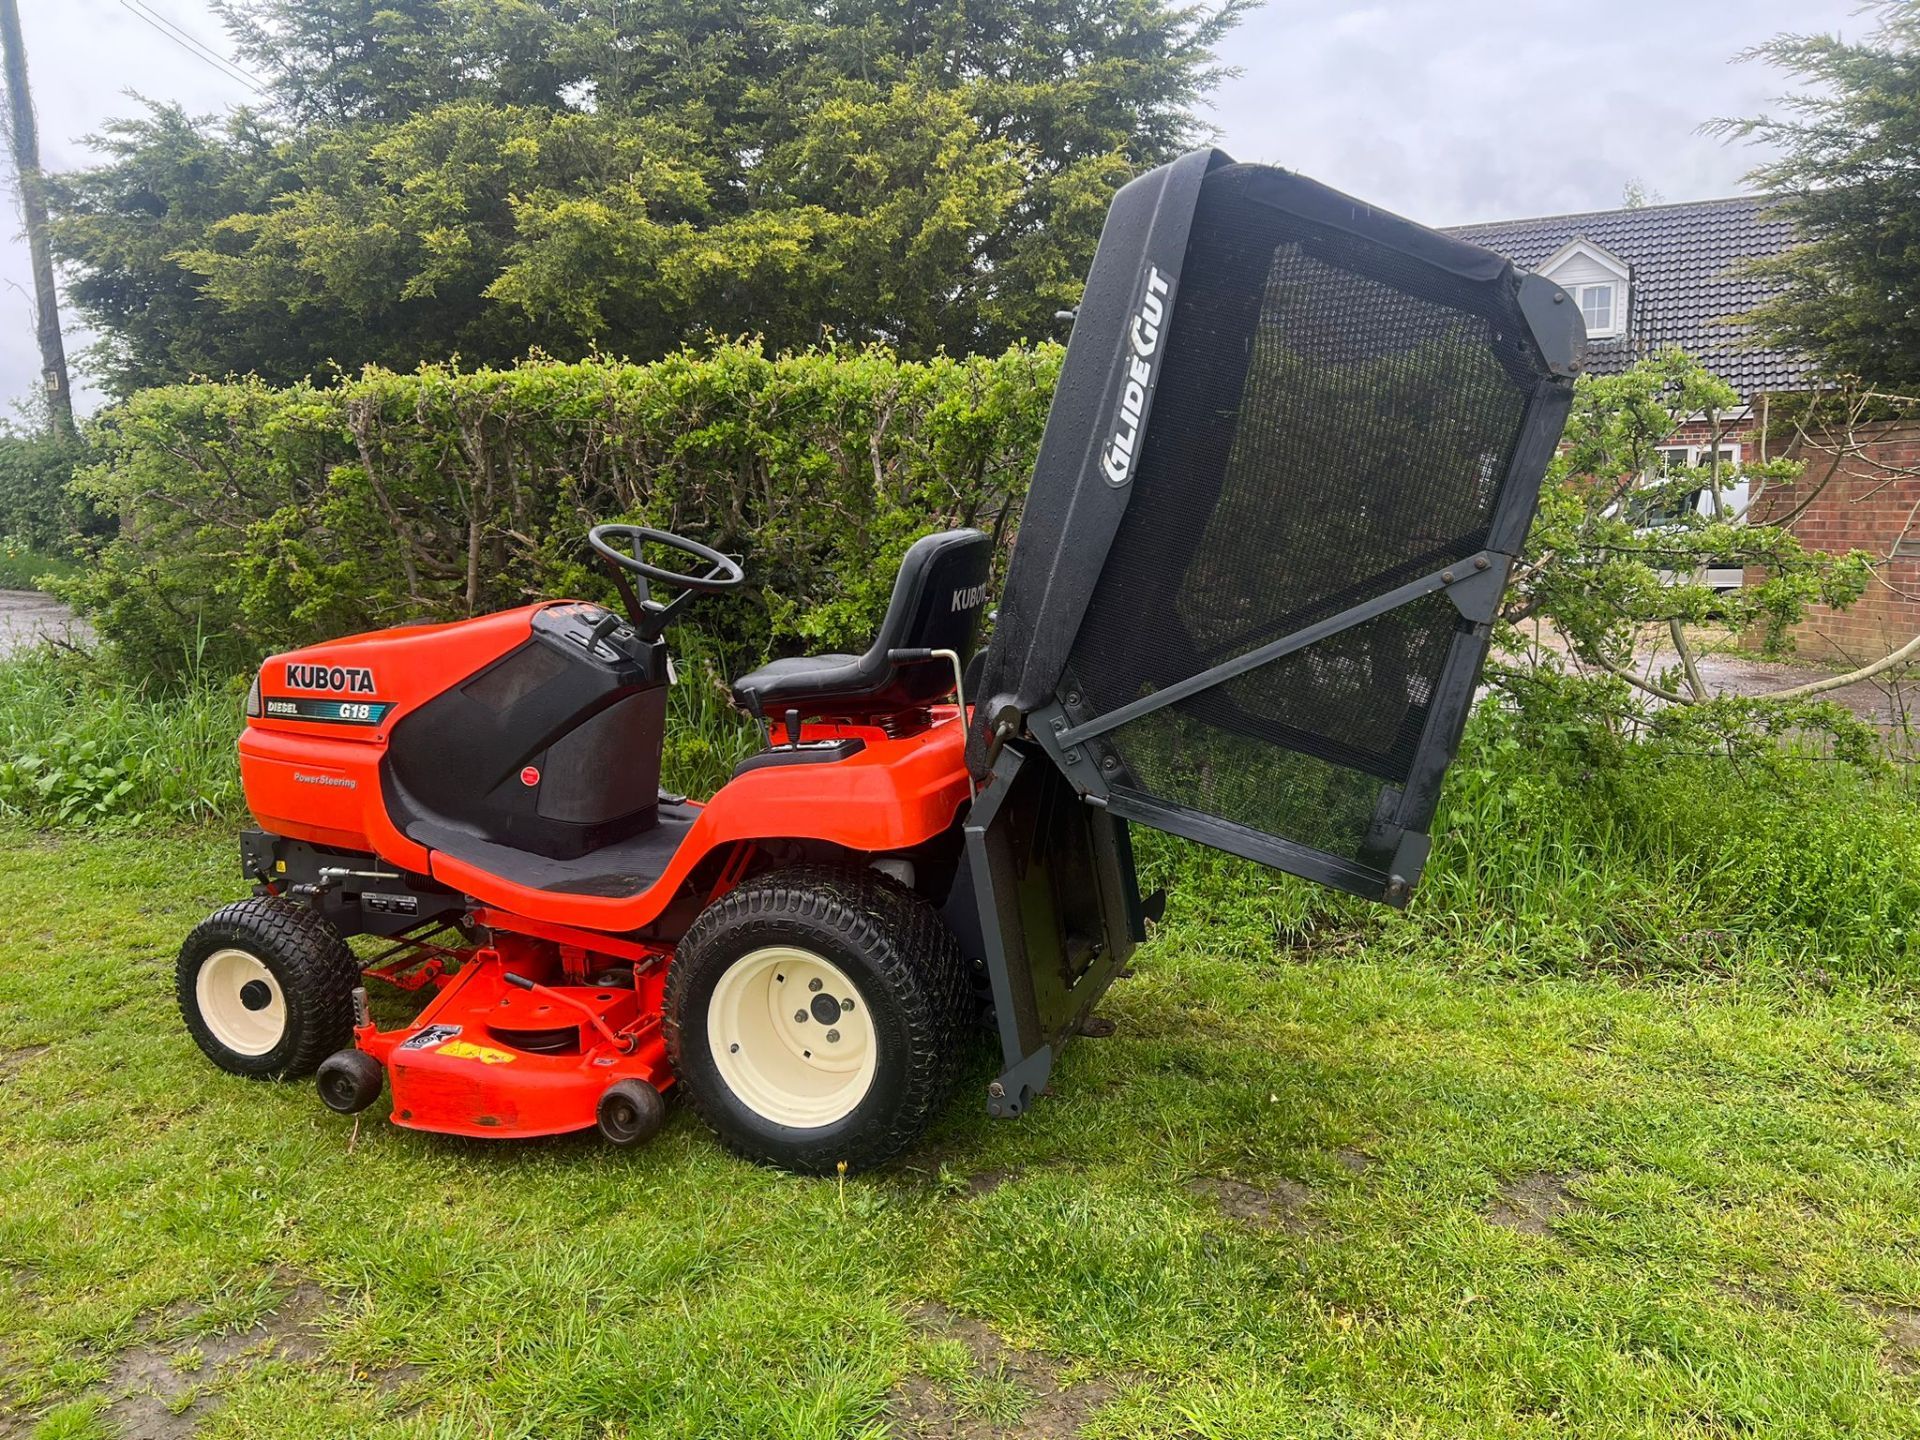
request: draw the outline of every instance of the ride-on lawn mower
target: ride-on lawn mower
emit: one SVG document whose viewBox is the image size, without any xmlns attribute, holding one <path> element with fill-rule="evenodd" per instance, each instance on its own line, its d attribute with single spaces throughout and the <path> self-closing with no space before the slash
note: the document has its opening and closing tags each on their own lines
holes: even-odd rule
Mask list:
<svg viewBox="0 0 1920 1440">
<path fill-rule="evenodd" d="M 360 635 L 271 659 L 252 687 L 240 749 L 246 796 L 259 825 L 240 847 L 256 892 L 196 928 L 179 957 L 178 996 L 190 1032 L 218 1066 L 245 1076 L 317 1075 L 327 1105 L 356 1113 L 389 1091 L 399 1125 L 468 1136 L 535 1136 L 593 1128 L 623 1145 L 653 1134 L 673 1086 L 736 1151 L 805 1172 L 874 1165 L 911 1143 L 945 1099 L 967 1030 L 990 1012 L 1004 1055 L 987 1107 L 1016 1116 L 1045 1091 L 1056 1057 L 1146 933 L 1128 829 L 1137 821 L 1362 895 L 1404 905 L 1423 865 L 1440 781 L 1458 745 L 1508 571 L 1525 535 L 1585 350 L 1577 308 L 1547 280 L 1301 178 L 1204 150 L 1148 173 L 1116 195 L 1078 312 L 988 648 L 974 656 L 993 561 L 991 541 L 970 529 L 928 536 L 905 555 L 880 632 L 866 653 L 780 659 L 733 682 L 736 701 L 767 724 L 768 743 L 704 804 L 659 790 L 670 627 L 696 597 L 744 583 L 738 564 L 695 540 L 634 526 L 598 525 L 589 543 L 613 568 L 626 613 L 564 600 L 451 623 Z M 424 1009 L 392 1030 L 370 1018 L 366 981 L 429 993 Z M 690 557 L 691 570 L 647 560 L 649 546 Z"/>
</svg>

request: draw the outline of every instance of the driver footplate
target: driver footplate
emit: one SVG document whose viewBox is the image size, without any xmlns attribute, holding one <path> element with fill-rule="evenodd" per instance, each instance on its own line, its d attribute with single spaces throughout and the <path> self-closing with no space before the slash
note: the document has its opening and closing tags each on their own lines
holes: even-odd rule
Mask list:
<svg viewBox="0 0 1920 1440">
<path fill-rule="evenodd" d="M 569 859 L 559 859 L 496 844 L 432 819 L 415 820 L 404 829 L 408 837 L 438 854 L 448 855 L 515 884 L 546 891 L 594 897 L 626 898 L 645 892 L 665 873 L 700 812 L 690 803 L 661 801 L 656 825 L 640 833 Z"/>
</svg>

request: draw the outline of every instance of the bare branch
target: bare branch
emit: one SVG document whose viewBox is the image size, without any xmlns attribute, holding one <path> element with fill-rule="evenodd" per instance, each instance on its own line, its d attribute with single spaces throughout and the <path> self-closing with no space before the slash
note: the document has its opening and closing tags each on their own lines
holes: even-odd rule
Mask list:
<svg viewBox="0 0 1920 1440">
<path fill-rule="evenodd" d="M 1827 692 L 1866 680 L 1920 653 L 1920 635 L 1916 635 L 1902 647 L 1867 665 L 1846 673 L 1821 679 L 1767 694 L 1758 698 L 1769 700 L 1801 698 Z"/>
<path fill-rule="evenodd" d="M 1694 701 L 1701 702 L 1708 698 L 1707 692 L 1691 650 L 1684 636 L 1682 625 L 1677 618 L 1670 618 L 1668 622 L 1671 637 L 1682 664 L 1688 687 Z"/>
<path fill-rule="evenodd" d="M 1659 686 L 1641 677 L 1624 667 L 1619 666 L 1596 654 L 1591 659 L 1604 671 L 1657 698 L 1672 704 L 1692 704 L 1687 697 Z"/>
</svg>

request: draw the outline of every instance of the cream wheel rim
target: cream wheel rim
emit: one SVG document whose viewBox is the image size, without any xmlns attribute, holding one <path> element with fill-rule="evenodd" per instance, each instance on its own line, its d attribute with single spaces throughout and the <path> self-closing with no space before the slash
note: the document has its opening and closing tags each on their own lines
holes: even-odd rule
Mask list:
<svg viewBox="0 0 1920 1440">
<path fill-rule="evenodd" d="M 202 1019 L 213 1038 L 229 1050 L 242 1055 L 259 1056 L 276 1048 L 285 1033 L 288 1006 L 277 978 L 255 955 L 239 949 L 225 948 L 211 953 L 201 965 L 195 980 L 195 998 Z"/>
<path fill-rule="evenodd" d="M 708 1010 L 708 1043 L 719 1074 L 736 1098 L 761 1118 L 793 1128 L 816 1128 L 837 1122 L 854 1111 L 870 1090 L 877 1066 L 877 1049 L 867 998 L 838 966 L 810 950 L 774 945 L 742 955 L 718 980 Z"/>
</svg>

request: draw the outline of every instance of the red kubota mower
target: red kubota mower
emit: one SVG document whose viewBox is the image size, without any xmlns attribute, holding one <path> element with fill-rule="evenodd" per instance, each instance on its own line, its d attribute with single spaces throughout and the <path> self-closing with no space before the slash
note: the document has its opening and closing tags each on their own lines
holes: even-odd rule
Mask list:
<svg viewBox="0 0 1920 1440">
<path fill-rule="evenodd" d="M 660 791 L 670 627 L 699 596 L 746 583 L 737 563 L 692 539 L 624 524 L 594 527 L 588 543 L 614 570 L 625 614 L 575 600 L 348 638 L 271 659 L 252 688 L 239 753 L 254 829 L 240 846 L 256 894 L 210 916 L 181 949 L 177 990 L 188 1029 L 216 1065 L 243 1076 L 317 1075 L 327 1105 L 356 1113 L 388 1091 L 397 1124 L 466 1136 L 537 1136 L 592 1128 L 623 1145 L 653 1134 L 675 1087 L 736 1151 L 806 1172 L 875 1165 L 911 1143 L 945 1099 L 969 1027 L 990 1013 L 1004 1060 L 985 1097 L 993 1114 L 1021 1114 L 1146 930 L 1128 836 L 1137 821 L 1388 903 L 1404 904 L 1423 864 L 1439 783 L 1459 743 L 1500 597 L 1568 409 L 1585 333 L 1565 293 L 1495 257 L 1287 173 L 1207 150 L 1143 175 L 1115 197 L 1074 327 L 987 651 L 974 655 L 994 556 L 987 536 L 964 529 L 924 537 L 905 555 L 880 632 L 866 653 L 780 659 L 733 682 L 735 701 L 767 724 L 768 744 L 704 803 Z M 411 1021 L 380 1029 L 363 986 L 374 980 L 427 995 Z M 692 569 L 658 565 L 646 547 L 680 552 Z"/>
</svg>

